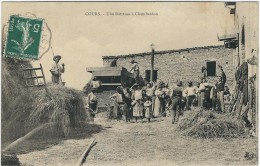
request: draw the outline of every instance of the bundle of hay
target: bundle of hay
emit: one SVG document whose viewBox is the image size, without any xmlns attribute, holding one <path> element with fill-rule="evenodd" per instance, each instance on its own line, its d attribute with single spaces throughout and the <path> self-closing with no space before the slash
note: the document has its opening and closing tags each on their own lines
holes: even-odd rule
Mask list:
<svg viewBox="0 0 260 166">
<path fill-rule="evenodd" d="M 63 130 L 65 136 L 68 136 L 70 127 L 76 127 L 85 122 L 86 118 L 86 114 L 82 98 L 82 94 L 78 91 L 59 85 L 53 86 L 48 86 L 48 93 L 43 89 L 36 92 L 35 91 L 34 108 L 30 113 L 29 120 L 29 126 L 33 126 L 41 124 L 48 123 L 52 124 L 52 126 L 57 127 Z"/>
<path fill-rule="evenodd" d="M 233 115 L 229 113 L 225 114 L 218 114 L 214 112 L 207 110 L 198 109 L 187 112 L 185 112 L 178 125 L 178 129 L 183 132 L 181 133 L 186 136 L 190 136 L 202 138 L 209 138 L 218 137 L 227 138 L 240 137 L 245 135 L 245 128 L 244 124 L 242 120 L 234 117 Z"/>
</svg>

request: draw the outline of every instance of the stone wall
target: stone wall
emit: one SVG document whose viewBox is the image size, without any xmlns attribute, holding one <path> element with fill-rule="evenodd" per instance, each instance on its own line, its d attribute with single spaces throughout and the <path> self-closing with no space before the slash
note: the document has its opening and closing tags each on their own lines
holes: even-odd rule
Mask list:
<svg viewBox="0 0 260 166">
<path fill-rule="evenodd" d="M 222 65 L 225 72 L 227 76 L 227 82 L 228 86 L 232 86 L 234 77 L 233 56 L 233 50 L 231 49 L 224 48 L 224 46 L 209 46 L 205 47 L 199 47 L 177 50 L 160 51 L 156 51 L 155 54 L 154 64 L 155 70 L 158 70 L 158 79 L 169 83 L 170 85 L 178 80 L 182 80 L 185 84 L 189 81 L 199 82 L 202 75 L 201 70 L 202 66 L 206 66 L 206 61 L 216 61 L 216 66 Z M 145 70 L 150 70 L 151 66 L 151 52 L 149 53 L 143 53 L 126 55 L 112 56 L 103 56 L 103 65 L 108 67 L 112 60 L 117 59 L 117 66 L 124 67 L 130 69 L 131 65 L 130 61 L 133 59 L 139 63 L 140 73 L 145 78 Z M 215 77 L 208 77 L 209 81 L 214 81 Z M 217 74 L 220 72 L 217 66 Z"/>
</svg>

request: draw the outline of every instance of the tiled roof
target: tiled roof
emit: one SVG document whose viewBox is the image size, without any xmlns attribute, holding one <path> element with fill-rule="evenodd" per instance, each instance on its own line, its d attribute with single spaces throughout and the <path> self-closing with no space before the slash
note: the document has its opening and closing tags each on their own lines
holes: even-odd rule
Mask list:
<svg viewBox="0 0 260 166">
<path fill-rule="evenodd" d="M 216 46 L 211 46 L 197 47 L 189 48 L 174 50 L 169 50 L 159 51 L 155 51 L 155 54 L 162 54 L 173 53 L 177 52 L 179 53 L 184 51 L 188 51 L 188 52 L 192 50 L 208 49 L 213 48 L 219 48 L 223 47 L 224 49 L 224 45 L 218 45 Z M 141 53 L 131 54 L 125 55 L 109 56 L 102 56 L 102 59 L 109 59 L 124 58 L 129 57 L 134 58 L 132 57 L 142 56 L 151 55 L 151 52 L 143 52 L 145 53 Z"/>
</svg>

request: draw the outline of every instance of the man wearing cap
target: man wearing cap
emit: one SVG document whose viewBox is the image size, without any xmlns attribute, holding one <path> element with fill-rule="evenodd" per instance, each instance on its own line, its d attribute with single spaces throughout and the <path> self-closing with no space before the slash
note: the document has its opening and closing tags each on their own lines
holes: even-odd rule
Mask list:
<svg viewBox="0 0 260 166">
<path fill-rule="evenodd" d="M 53 57 L 54 64 L 53 62 L 52 69 L 50 71 L 52 75 L 52 83 L 55 84 L 60 84 L 61 80 L 61 73 L 64 73 L 65 71 L 65 66 L 63 62 L 61 67 L 59 64 L 58 64 L 61 58 L 61 56 L 59 55 L 57 55 Z"/>
<path fill-rule="evenodd" d="M 193 101 L 196 97 L 196 90 L 193 85 L 193 82 L 191 81 L 188 82 L 188 87 L 184 90 L 184 94 L 188 95 L 187 96 L 186 99 L 187 97 L 186 108 L 187 110 L 191 110 L 191 107 L 190 109 L 192 102 L 193 104 Z"/>
<path fill-rule="evenodd" d="M 177 84 L 177 86 L 173 89 L 171 98 L 172 100 L 171 111 L 172 109 L 172 124 L 176 123 L 178 122 L 181 106 L 182 92 L 183 94 L 182 85 L 182 81 L 178 81 Z"/>
<path fill-rule="evenodd" d="M 226 80 L 226 75 L 224 71 L 222 66 L 220 65 L 217 66 L 220 68 L 221 72 L 221 77 L 220 75 L 221 80 L 225 86 Z"/>
<path fill-rule="evenodd" d="M 132 64 L 131 67 L 130 72 L 133 73 L 134 78 L 137 84 L 138 82 L 139 84 L 139 67 L 136 61 L 134 60 L 132 60 L 131 63 Z"/>
</svg>

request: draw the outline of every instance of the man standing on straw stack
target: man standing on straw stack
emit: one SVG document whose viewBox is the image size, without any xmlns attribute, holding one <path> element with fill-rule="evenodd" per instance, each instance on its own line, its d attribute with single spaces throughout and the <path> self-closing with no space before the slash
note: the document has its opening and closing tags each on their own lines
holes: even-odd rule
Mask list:
<svg viewBox="0 0 260 166">
<path fill-rule="evenodd" d="M 137 63 L 135 60 L 132 60 L 131 63 L 132 64 L 131 67 L 130 72 L 132 73 L 136 83 L 138 84 L 139 82 L 139 73 L 140 73 L 138 64 Z"/>
<path fill-rule="evenodd" d="M 52 69 L 50 71 L 52 75 L 52 83 L 54 84 L 58 84 L 62 83 L 61 76 L 61 74 L 65 72 L 65 67 L 64 63 L 62 63 L 62 67 L 58 64 L 61 58 L 61 56 L 59 55 L 55 55 L 53 58 L 54 64 L 53 62 Z"/>
</svg>

